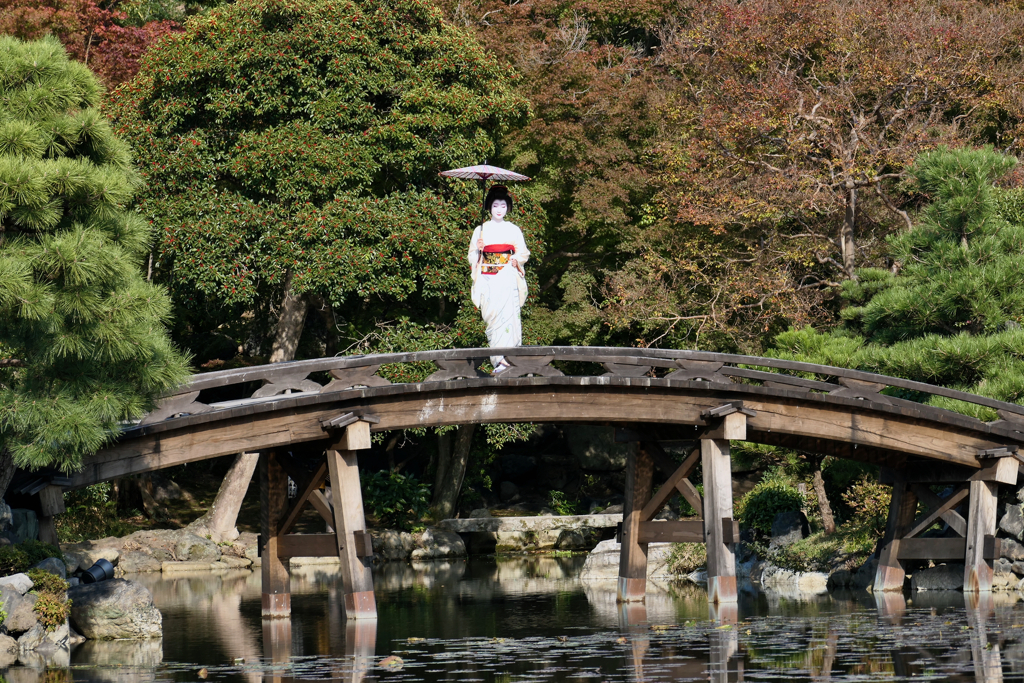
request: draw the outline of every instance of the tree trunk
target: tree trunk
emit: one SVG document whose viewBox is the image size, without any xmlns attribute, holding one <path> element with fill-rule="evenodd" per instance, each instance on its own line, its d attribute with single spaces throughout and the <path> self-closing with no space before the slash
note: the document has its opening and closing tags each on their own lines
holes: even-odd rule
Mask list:
<svg viewBox="0 0 1024 683">
<path fill-rule="evenodd" d="M 443 454 L 439 454 L 438 473 L 436 478 L 433 502 L 433 514 L 436 520 L 449 518 L 453 515 L 466 471 L 475 425 L 462 425 L 457 429 L 451 454 L 448 458 L 443 458 Z"/>
<path fill-rule="evenodd" d="M 305 295 L 293 293 L 291 285 L 293 276 L 289 272 L 285 284 L 285 293 L 283 299 L 278 323 L 270 357 L 270 363 L 286 362 L 294 359 L 304 326 L 305 319 L 308 306 L 308 299 Z"/>
<path fill-rule="evenodd" d="M 812 484 L 818 504 L 819 511 L 821 516 L 825 535 L 829 535 L 835 532 L 835 523 L 830 504 L 827 497 L 824 485 L 821 467 L 821 459 L 814 460 L 814 468 Z"/>
<path fill-rule="evenodd" d="M 846 210 L 840 236 L 841 249 L 843 264 L 847 277 L 852 280 L 858 280 L 855 272 L 856 262 L 855 221 L 856 217 L 857 187 L 848 186 L 847 194 Z"/>
<path fill-rule="evenodd" d="M 259 461 L 259 453 L 240 453 L 226 475 L 210 508 L 204 515 L 188 526 L 189 530 L 201 536 L 209 536 L 214 542 L 226 542 L 235 540 L 239 535 L 236 525 L 237 517 L 249 485 Z"/>
</svg>

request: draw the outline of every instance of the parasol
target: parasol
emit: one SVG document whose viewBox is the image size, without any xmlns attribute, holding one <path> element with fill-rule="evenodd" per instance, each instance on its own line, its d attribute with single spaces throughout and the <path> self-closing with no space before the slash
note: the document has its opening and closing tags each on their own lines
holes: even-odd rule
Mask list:
<svg viewBox="0 0 1024 683">
<path fill-rule="evenodd" d="M 529 181 L 530 177 L 504 169 L 486 164 L 478 165 L 444 171 L 439 173 L 441 176 L 472 180 Z"/>
<path fill-rule="evenodd" d="M 484 202 L 486 198 L 486 181 L 529 181 L 530 177 L 497 167 L 485 164 L 443 171 L 439 173 L 440 176 L 471 180 L 480 180 L 484 191 Z"/>
</svg>

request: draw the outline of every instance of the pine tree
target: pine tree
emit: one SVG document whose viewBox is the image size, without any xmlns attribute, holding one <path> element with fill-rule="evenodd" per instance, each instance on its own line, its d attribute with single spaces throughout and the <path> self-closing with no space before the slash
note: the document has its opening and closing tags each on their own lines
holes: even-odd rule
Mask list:
<svg viewBox="0 0 1024 683">
<path fill-rule="evenodd" d="M 921 191 L 931 199 L 913 228 L 889 238 L 889 252 L 894 264 L 893 270 L 859 269 L 859 280 L 846 282 L 841 294 L 850 303 L 842 312 L 844 326 L 827 334 L 808 329 L 792 330 L 779 336 L 774 355 L 860 369 L 952 387 L 1011 402 L 1024 400 L 1024 290 L 1024 189 L 1000 189 L 995 183 L 1016 165 L 1016 160 L 988 149 L 940 149 L 920 156 L 911 171 Z M 996 418 L 992 410 L 933 397 L 929 402 L 987 419 Z"/>
<path fill-rule="evenodd" d="M 0 36 L 0 496 L 6 489 L 15 467 L 57 466 L 69 472 L 118 433 L 121 423 L 145 413 L 160 393 L 180 384 L 188 375 L 188 360 L 172 346 L 164 326 L 170 314 L 170 302 L 165 292 L 142 277 L 142 267 L 149 250 L 150 225 L 124 207 L 141 185 L 127 145 L 116 137 L 99 109 L 103 89 L 87 67 L 69 60 L 61 44 L 52 38 L 28 43 Z"/>
</svg>

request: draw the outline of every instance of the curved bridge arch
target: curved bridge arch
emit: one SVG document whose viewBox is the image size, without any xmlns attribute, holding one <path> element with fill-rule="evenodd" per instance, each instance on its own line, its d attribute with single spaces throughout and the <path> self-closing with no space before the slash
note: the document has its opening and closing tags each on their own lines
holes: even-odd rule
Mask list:
<svg viewBox="0 0 1024 683">
<path fill-rule="evenodd" d="M 775 359 L 689 351 L 562 347 L 528 347 L 507 349 L 470 349 L 318 359 L 197 375 L 138 424 L 126 429 L 114 444 L 88 459 L 72 487 L 241 451 L 260 451 L 263 602 L 264 616 L 284 616 L 291 612 L 286 558 L 302 554 L 339 555 L 349 617 L 376 616 L 369 556 L 373 554 L 362 511 L 357 452 L 370 447 L 370 424 L 375 431 L 480 423 L 523 422 L 597 423 L 624 428 L 642 445 L 627 462 L 619 579 L 620 601 L 644 600 L 647 544 L 659 540 L 688 540 L 707 544 L 710 602 L 736 602 L 734 543 L 739 539 L 732 506 L 730 440 L 743 439 L 883 464 L 893 488 L 888 524 L 875 579 L 875 591 L 903 590 L 903 559 L 964 559 L 966 591 L 986 591 L 992 588 L 997 486 L 1017 482 L 1019 446 L 1024 442 L 1024 407 L 926 384 L 851 370 Z M 702 514 L 698 521 L 654 521 L 654 516 L 677 490 Z M 311 504 L 338 533 L 289 534 L 305 503 Z M 302 443 L 322 445 L 325 452 L 315 472 L 304 471 L 280 451 Z M 659 440 L 696 439 L 701 444 L 679 466 L 663 455 Z M 962 537 L 946 539 L 913 538 L 942 518 Z M 495 378 L 479 369 L 490 355 L 504 355 L 513 366 Z M 687 479 L 699 460 L 703 464 L 704 499 Z M 943 500 L 924 483 L 953 482 L 958 488 Z M 964 408 L 956 412 L 913 400 L 930 397 Z M 338 504 L 332 506 L 318 489 L 329 476 Z M 286 482 L 291 475 L 301 493 L 289 509 Z M 655 464 L 668 479 L 656 493 L 652 489 Z M 966 520 L 953 508 L 969 498 L 970 511 Z M 915 520 L 919 499 L 931 510 Z"/>
<path fill-rule="evenodd" d="M 642 429 L 651 438 L 692 439 L 705 423 L 700 414 L 721 404 L 740 401 L 756 414 L 749 419 L 746 439 L 900 468 L 919 460 L 976 470 L 986 465 L 986 456 L 1001 448 L 1013 453 L 1024 441 L 1024 407 L 941 387 L 847 369 L 766 358 L 704 352 L 586 347 L 523 347 L 511 349 L 469 349 L 329 358 L 199 374 L 137 425 L 127 428 L 115 444 L 88 458 L 72 487 L 207 458 L 329 439 L 323 423 L 345 412 L 374 417 L 373 431 L 453 425 L 512 422 L 590 423 Z M 884 393 L 887 389 L 908 395 L 942 397 L 1001 419 L 989 421 Z M 478 369 L 490 354 L 503 354 L 515 365 L 495 378 Z M 393 383 L 381 375 L 417 380 Z"/>
</svg>

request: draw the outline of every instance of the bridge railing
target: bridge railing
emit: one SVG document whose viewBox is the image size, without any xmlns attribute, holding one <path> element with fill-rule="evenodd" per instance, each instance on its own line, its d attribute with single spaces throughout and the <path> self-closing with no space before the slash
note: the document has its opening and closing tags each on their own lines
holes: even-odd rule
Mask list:
<svg viewBox="0 0 1024 683">
<path fill-rule="evenodd" d="M 756 384 L 775 391 L 827 394 L 885 405 L 912 405 L 920 408 L 927 401 L 931 410 L 949 410 L 983 420 L 997 417 L 1024 430 L 1024 406 L 925 383 L 843 368 L 772 358 L 683 350 L 594 347 L 520 347 L 504 349 L 478 348 L 332 357 L 195 374 L 189 383 L 167 397 L 140 424 L 150 424 L 179 415 L 203 413 L 216 409 L 216 404 L 205 396 L 230 393 L 234 405 L 240 400 L 268 400 L 283 394 L 332 392 L 412 383 L 421 385 L 458 380 L 473 380 L 499 384 L 523 377 L 571 377 L 649 378 L 665 382 L 703 382 L 723 388 L 737 384 Z M 492 356 L 504 356 L 512 367 L 494 377 L 480 368 Z"/>
</svg>

